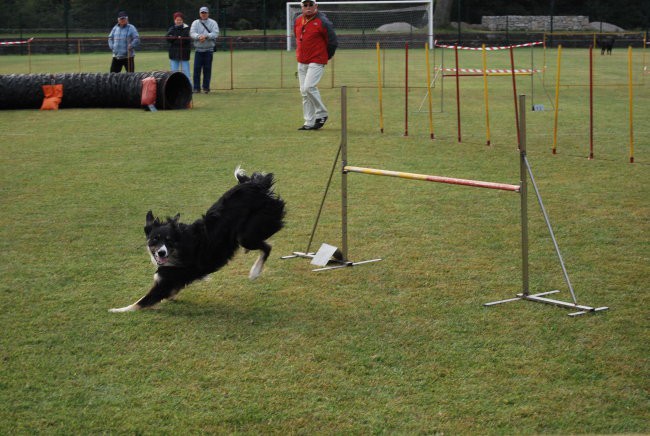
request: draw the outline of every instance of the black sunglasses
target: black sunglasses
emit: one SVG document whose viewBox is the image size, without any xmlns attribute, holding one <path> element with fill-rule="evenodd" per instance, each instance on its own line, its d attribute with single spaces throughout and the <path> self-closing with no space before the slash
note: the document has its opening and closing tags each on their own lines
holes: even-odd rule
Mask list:
<svg viewBox="0 0 650 436">
<path fill-rule="evenodd" d="M 314 6 L 314 2 L 304 2 L 303 1 L 302 6 Z"/>
</svg>

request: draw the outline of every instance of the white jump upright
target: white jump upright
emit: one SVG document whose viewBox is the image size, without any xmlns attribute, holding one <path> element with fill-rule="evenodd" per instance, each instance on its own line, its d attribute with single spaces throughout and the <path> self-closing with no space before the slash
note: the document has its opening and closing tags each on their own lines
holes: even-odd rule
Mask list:
<svg viewBox="0 0 650 436">
<path fill-rule="evenodd" d="M 579 304 L 572 286 L 552 228 L 538 189 L 526 153 L 525 106 L 525 95 L 519 95 L 519 115 L 520 185 L 454 178 L 385 170 L 348 165 L 347 158 L 347 87 L 341 86 L 341 108 L 342 134 L 341 141 L 318 215 L 307 248 L 304 252 L 296 252 L 283 258 L 305 257 L 313 259 L 316 254 L 309 251 L 327 192 L 339 155 L 341 159 L 341 247 L 332 260 L 336 265 L 315 269 L 314 272 L 348 267 L 381 260 L 376 259 L 354 262 L 348 258 L 347 182 L 348 173 L 355 173 L 393 177 L 449 184 L 500 190 L 519 193 L 521 213 L 521 250 L 522 290 L 513 298 L 487 303 L 483 306 L 491 306 L 503 303 L 521 300 L 554 305 L 575 310 L 569 316 L 574 316 L 605 310 L 609 307 L 595 307 Z M 550 299 L 545 296 L 561 292 L 557 290 L 532 294 L 529 289 L 528 232 L 528 177 L 532 185 L 553 242 L 565 280 L 571 294 L 572 302 Z"/>
</svg>

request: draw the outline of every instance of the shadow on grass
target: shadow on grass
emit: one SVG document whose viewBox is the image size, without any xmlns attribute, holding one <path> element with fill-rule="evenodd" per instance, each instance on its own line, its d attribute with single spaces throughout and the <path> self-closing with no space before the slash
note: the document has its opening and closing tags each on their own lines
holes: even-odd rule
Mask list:
<svg viewBox="0 0 650 436">
<path fill-rule="evenodd" d="M 275 309 L 245 302 L 228 302 L 223 300 L 203 301 L 195 301 L 181 298 L 171 301 L 164 301 L 154 308 L 123 314 L 128 316 L 139 317 L 146 319 L 159 318 L 169 321 L 173 319 L 181 319 L 185 321 L 197 320 L 203 323 L 207 320 L 214 320 L 224 323 L 228 323 L 258 325 L 273 322 L 283 317 L 283 313 Z"/>
</svg>

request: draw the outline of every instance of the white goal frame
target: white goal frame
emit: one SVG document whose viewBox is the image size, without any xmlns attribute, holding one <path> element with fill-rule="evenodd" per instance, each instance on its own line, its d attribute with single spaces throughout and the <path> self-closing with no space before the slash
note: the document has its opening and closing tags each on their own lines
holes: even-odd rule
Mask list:
<svg viewBox="0 0 650 436">
<path fill-rule="evenodd" d="M 383 4 L 400 5 L 421 4 L 428 5 L 428 38 L 429 46 L 432 50 L 434 46 L 434 29 L 433 25 L 434 5 L 434 0 L 365 0 L 358 0 L 356 1 L 318 1 L 319 8 L 322 5 L 329 5 L 342 4 L 346 5 L 363 4 Z M 287 51 L 292 51 L 293 26 L 293 21 L 290 12 L 292 6 L 296 7 L 300 7 L 301 2 L 286 2 L 286 28 L 287 34 L 286 38 L 287 42 Z"/>
</svg>

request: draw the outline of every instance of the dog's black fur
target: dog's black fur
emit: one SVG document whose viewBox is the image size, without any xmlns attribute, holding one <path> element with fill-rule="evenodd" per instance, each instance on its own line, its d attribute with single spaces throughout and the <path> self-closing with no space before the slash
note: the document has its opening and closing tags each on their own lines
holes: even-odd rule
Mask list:
<svg viewBox="0 0 650 436">
<path fill-rule="evenodd" d="M 261 274 L 264 264 L 271 251 L 271 246 L 265 241 L 283 227 L 283 220 L 285 213 L 285 202 L 271 190 L 275 182 L 273 174 L 253 173 L 250 177 L 237 167 L 235 174 L 238 184 L 226 192 L 215 204 L 211 206 L 203 217 L 190 224 L 179 223 L 179 216 L 162 221 L 155 217 L 151 211 L 147 212 L 144 230 L 147 238 L 147 248 L 153 263 L 157 265 L 153 286 L 147 294 L 130 306 L 109 310 L 113 312 L 121 312 L 132 311 L 150 307 L 165 299 L 172 299 L 187 285 L 218 270 L 228 263 L 240 246 L 248 250 L 261 250 L 260 255 L 251 269 L 249 277 L 254 280 Z"/>
<path fill-rule="evenodd" d="M 613 37 L 601 37 L 599 41 L 599 43 L 601 50 L 601 55 L 604 55 L 606 53 L 609 55 L 611 55 L 615 40 L 615 38 Z"/>
</svg>

